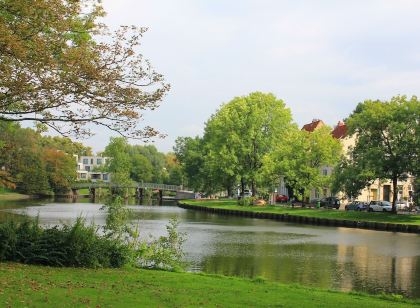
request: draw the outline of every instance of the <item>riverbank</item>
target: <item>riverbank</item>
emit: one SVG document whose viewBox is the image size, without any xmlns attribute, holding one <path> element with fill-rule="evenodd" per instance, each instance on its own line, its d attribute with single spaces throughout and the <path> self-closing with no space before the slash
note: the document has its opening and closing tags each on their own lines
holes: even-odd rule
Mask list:
<svg viewBox="0 0 420 308">
<path fill-rule="evenodd" d="M 348 293 L 310 288 L 293 285 L 285 285 L 260 279 L 253 280 L 230 277 L 199 274 L 166 272 L 153 270 L 131 269 L 100 269 L 56 268 L 4 263 L 0 263 L 0 303 L 5 306 L 26 306 L 47 307 L 59 305 L 63 307 L 72 306 L 157 307 L 203 307 L 207 306 L 232 307 L 265 307 L 269 306 L 296 307 L 404 307 L 420 305 L 419 301 L 405 299 L 395 296 L 374 296 L 356 293 Z"/>
<path fill-rule="evenodd" d="M 31 198 L 31 196 L 18 193 L 10 192 L 1 192 L 0 195 L 0 200 L 3 201 L 11 201 L 22 200 Z"/>
<path fill-rule="evenodd" d="M 273 206 L 238 206 L 236 200 L 184 200 L 179 203 L 179 207 L 230 215 L 235 215 L 256 218 L 272 219 L 298 223 L 314 224 L 330 226 L 339 226 L 353 228 L 358 228 L 387 231 L 416 233 L 420 233 L 420 215 L 401 214 L 397 215 L 389 213 L 377 213 L 350 211 L 344 211 L 321 209 L 293 208 L 279 205 Z"/>
</svg>

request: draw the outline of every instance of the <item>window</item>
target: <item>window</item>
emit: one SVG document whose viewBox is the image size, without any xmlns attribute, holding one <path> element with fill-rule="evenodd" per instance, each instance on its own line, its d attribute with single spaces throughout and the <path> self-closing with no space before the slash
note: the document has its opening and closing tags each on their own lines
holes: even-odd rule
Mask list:
<svg viewBox="0 0 420 308">
<path fill-rule="evenodd" d="M 323 169 L 323 175 L 326 176 L 328 175 L 328 170 L 327 169 Z"/>
<path fill-rule="evenodd" d="M 89 159 L 88 158 L 84 158 L 83 160 L 83 164 L 87 165 L 88 163 L 89 165 Z"/>
<path fill-rule="evenodd" d="M 85 166 L 85 170 L 89 172 L 91 170 L 90 167 L 91 166 Z"/>
<path fill-rule="evenodd" d="M 86 179 L 86 174 L 85 173 L 81 173 L 80 176 L 81 179 Z"/>
<path fill-rule="evenodd" d="M 92 157 L 91 162 L 92 166 L 94 164 L 93 160 L 94 161 Z"/>
<path fill-rule="evenodd" d="M 97 161 L 97 165 L 101 165 L 102 163 L 102 159 L 98 158 Z"/>
<path fill-rule="evenodd" d="M 108 174 L 103 174 L 103 180 L 106 181 L 108 180 Z"/>
</svg>

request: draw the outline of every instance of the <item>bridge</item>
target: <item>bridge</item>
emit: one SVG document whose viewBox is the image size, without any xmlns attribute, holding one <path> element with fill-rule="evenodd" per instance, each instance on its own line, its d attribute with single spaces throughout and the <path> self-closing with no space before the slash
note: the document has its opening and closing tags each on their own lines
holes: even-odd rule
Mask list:
<svg viewBox="0 0 420 308">
<path fill-rule="evenodd" d="M 95 196 L 96 194 L 96 190 L 104 188 L 115 189 L 127 188 L 136 190 L 136 197 L 142 199 L 144 195 L 144 189 L 156 190 L 158 191 L 159 199 L 162 200 L 163 198 L 163 191 L 169 191 L 176 192 L 176 197 L 173 199 L 194 199 L 195 195 L 193 191 L 189 189 L 182 186 L 174 185 L 151 183 L 138 183 L 134 182 L 128 185 L 119 185 L 112 183 L 108 183 L 100 182 L 102 183 L 95 182 L 90 183 L 74 183 L 72 186 L 73 195 L 77 195 L 77 191 L 80 189 L 89 189 L 90 195 Z"/>
</svg>

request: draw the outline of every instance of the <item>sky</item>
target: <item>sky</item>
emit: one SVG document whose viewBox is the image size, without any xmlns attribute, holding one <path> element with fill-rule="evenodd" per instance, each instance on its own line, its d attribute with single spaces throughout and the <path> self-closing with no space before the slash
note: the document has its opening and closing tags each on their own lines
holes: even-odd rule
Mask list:
<svg viewBox="0 0 420 308">
<path fill-rule="evenodd" d="M 152 112 L 147 112 L 141 125 L 150 125 L 168 136 L 164 139 L 155 139 L 154 143 L 159 150 L 165 152 L 171 151 L 176 137 L 202 135 L 206 120 L 223 104 L 238 96 L 243 96 L 255 91 L 271 92 L 284 101 L 291 110 L 295 121 L 301 126 L 317 118 L 332 126 L 352 112 L 358 103 L 368 99 L 389 99 L 397 94 L 415 95 L 420 93 L 420 1 L 415 0 L 313 1 L 295 0 L 291 1 L 249 0 L 234 1 L 210 0 L 117 0 L 104 0 L 103 4 L 107 14 L 104 21 L 112 30 L 121 25 L 134 25 L 148 27 L 140 51 L 165 78 L 171 85 L 171 90 L 163 99 L 159 108 Z M 95 136 L 82 142 L 98 151 L 103 150 L 112 134 L 102 128 L 97 128 Z M 129 141 L 133 144 L 143 144 L 138 141 Z"/>
</svg>

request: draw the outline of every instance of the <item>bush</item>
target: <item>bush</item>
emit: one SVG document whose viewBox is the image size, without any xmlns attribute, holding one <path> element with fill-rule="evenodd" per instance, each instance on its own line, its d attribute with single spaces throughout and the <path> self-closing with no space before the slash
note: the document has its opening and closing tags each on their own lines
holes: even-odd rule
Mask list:
<svg viewBox="0 0 420 308">
<path fill-rule="evenodd" d="M 182 245 L 185 240 L 183 233 L 179 233 L 177 229 L 179 222 L 174 218 L 172 218 L 166 227 L 167 231 L 167 236 L 162 236 L 158 239 L 153 241 L 148 244 L 144 243 L 140 250 L 139 264 L 141 267 L 162 269 L 167 270 L 182 270 L 185 264 L 182 261 L 184 254 L 182 250 Z"/>
<path fill-rule="evenodd" d="M 255 197 L 244 197 L 238 200 L 238 205 L 241 206 L 249 206 L 253 205 L 253 204 L 256 199 Z"/>
<path fill-rule="evenodd" d="M 97 228 L 92 225 L 86 226 L 83 219 L 79 218 L 73 225 L 64 225 L 63 227 L 41 228 L 37 220 L 30 220 L 27 218 L 21 222 L 8 221 L 4 223 L 0 224 L 0 261 L 7 261 L 54 266 L 83 267 L 95 268 L 98 267 L 121 267 L 131 261 L 131 255 L 129 247 L 115 240 L 106 238 L 97 234 Z"/>
</svg>

